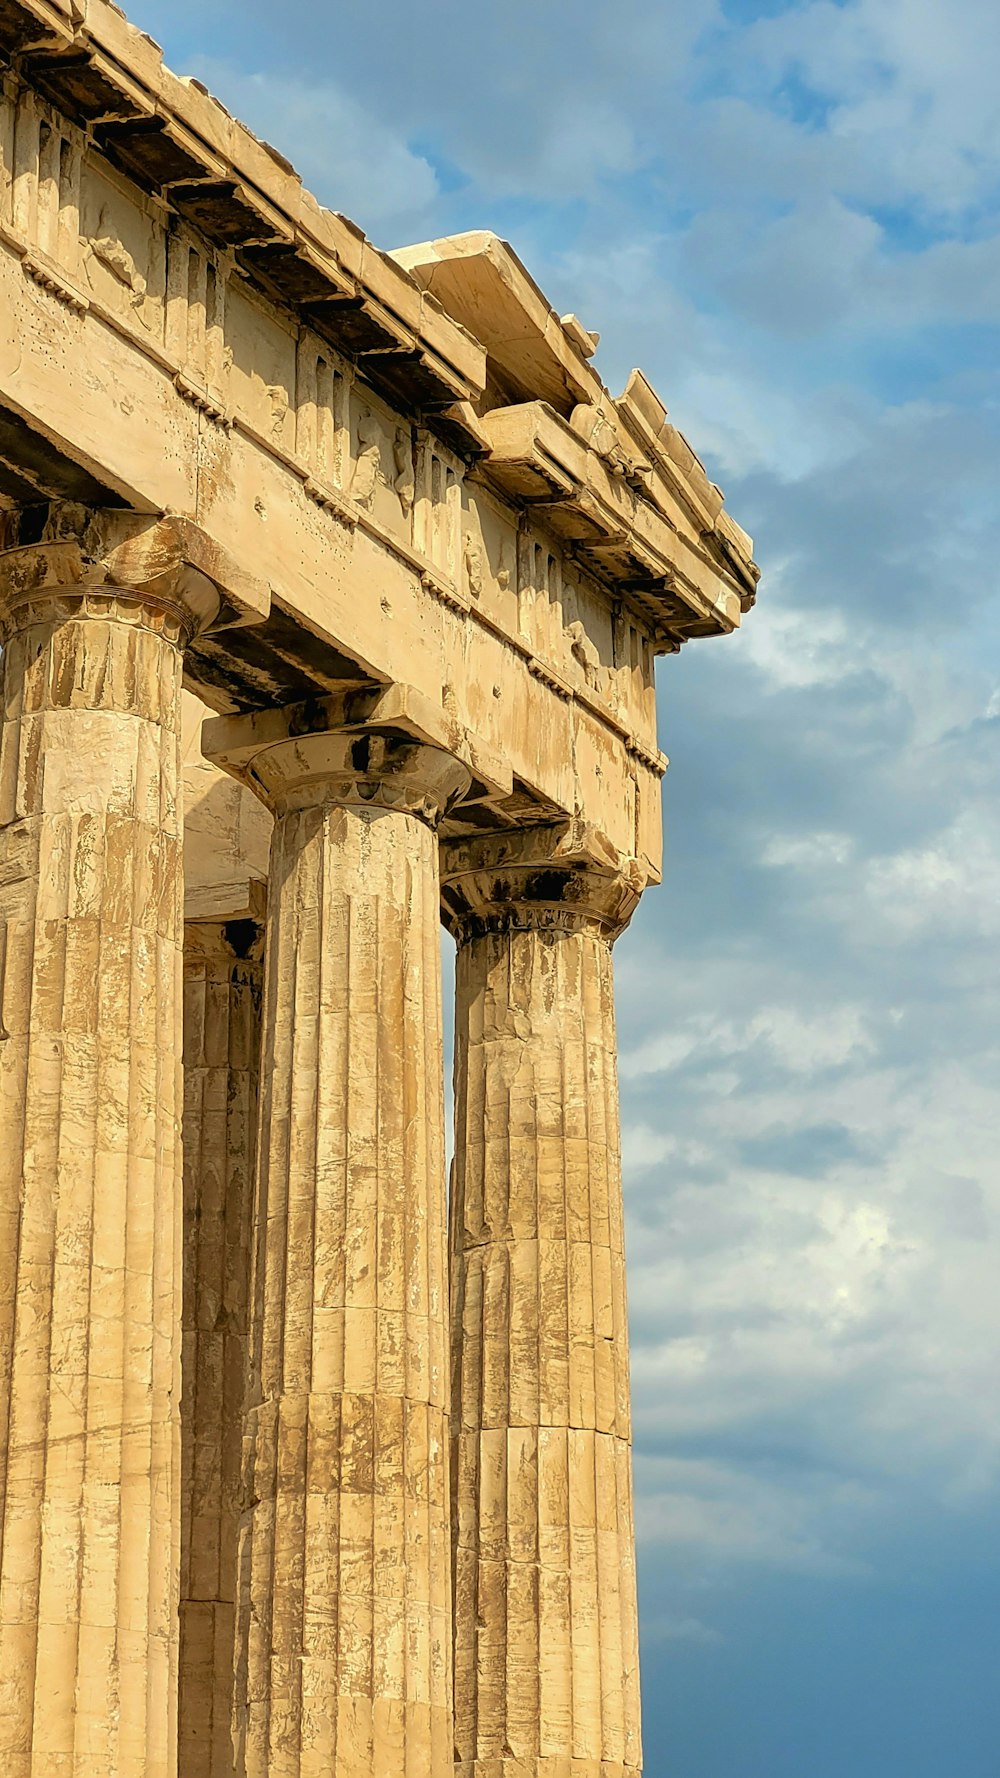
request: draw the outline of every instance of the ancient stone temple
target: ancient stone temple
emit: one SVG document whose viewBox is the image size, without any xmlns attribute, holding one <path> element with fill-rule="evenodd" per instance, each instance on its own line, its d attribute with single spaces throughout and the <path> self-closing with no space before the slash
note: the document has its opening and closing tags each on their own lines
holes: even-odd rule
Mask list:
<svg viewBox="0 0 1000 1778">
<path fill-rule="evenodd" d="M 0 1770 L 4 1778 L 623 1778 L 641 1769 L 625 1278 L 611 949 L 661 865 L 661 756 L 655 732 L 654 657 L 735 628 L 755 597 L 752 547 L 639 371 L 613 400 L 592 365 L 597 336 L 551 308 L 507 244 L 485 233 L 384 252 L 309 195 L 282 157 L 234 121 L 197 83 L 176 78 L 110 0 L 0 0 L 0 608 L 4 694 L 0 792 Z M 439 933 L 442 918 L 457 946 L 455 1157 L 447 1194 Z"/>
</svg>

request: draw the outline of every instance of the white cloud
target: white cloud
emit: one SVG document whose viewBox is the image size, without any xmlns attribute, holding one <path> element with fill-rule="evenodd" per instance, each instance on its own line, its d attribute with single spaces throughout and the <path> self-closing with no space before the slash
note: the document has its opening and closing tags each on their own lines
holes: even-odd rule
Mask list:
<svg viewBox="0 0 1000 1778">
<path fill-rule="evenodd" d="M 878 1007 L 869 1018 L 842 1006 L 824 1036 L 822 1018 L 765 1015 L 770 1066 L 762 1072 L 751 1044 L 736 1058 L 736 1086 L 721 1100 L 692 1067 L 654 1099 L 644 1096 L 646 1165 L 626 1170 L 632 1223 L 630 1296 L 635 1325 L 633 1372 L 640 1449 L 674 1453 L 725 1446 L 734 1496 L 744 1479 L 754 1502 L 751 1526 L 719 1507 L 711 1490 L 683 1488 L 666 1499 L 647 1466 L 640 1470 L 640 1489 L 653 1495 L 649 1536 L 701 1539 L 707 1558 L 728 1538 L 755 1558 L 768 1544 L 773 1522 L 798 1524 L 790 1549 L 781 1544 L 760 1560 L 811 1561 L 816 1545 L 839 1561 L 863 1543 L 894 1490 L 905 1484 L 954 1503 L 987 1496 L 1000 1482 L 1000 1444 L 990 1379 L 1000 1347 L 1000 1300 L 991 1282 L 1000 1263 L 1000 1176 L 995 1161 L 995 1083 L 999 1046 L 935 1064 L 924 1059 L 922 1031 L 905 1010 Z M 814 1498 L 812 1477 L 852 1478 L 866 1498 L 859 1503 Z M 670 1136 L 661 1162 L 652 1159 L 660 1129 Z M 697 969 L 677 997 L 697 991 Z M 625 1102 L 643 1086 L 632 1073 Z M 760 1453 L 771 1450 L 775 1460 L 761 1472 Z M 742 1002 L 748 983 L 738 980 L 733 995 Z"/>
<path fill-rule="evenodd" d="M 855 1006 L 829 1005 L 817 1017 L 805 1017 L 793 1008 L 776 1005 L 763 1008 L 745 1021 L 715 1021 L 708 1015 L 694 1021 L 686 1030 L 669 1030 L 622 1054 L 619 1071 L 626 1080 L 653 1074 L 668 1074 L 695 1058 L 700 1062 L 737 1057 L 758 1051 L 794 1074 L 806 1076 L 841 1066 L 853 1057 L 870 1052 L 874 1044 L 866 1030 L 863 1011 Z"/>
<path fill-rule="evenodd" d="M 668 1546 L 683 1560 L 697 1550 L 702 1560 L 761 1564 L 806 1574 L 839 1575 L 863 1572 L 863 1565 L 845 1549 L 837 1549 L 825 1532 L 846 1500 L 855 1508 L 861 1491 L 848 1484 L 827 1483 L 816 1499 L 753 1477 L 734 1466 L 695 1461 L 660 1459 L 640 1463 L 639 1533 L 646 1544 Z"/>
<path fill-rule="evenodd" d="M 925 931 L 938 940 L 945 936 L 967 940 L 995 940 L 1000 934 L 1000 828 L 992 812 L 974 806 L 963 810 L 953 824 L 934 838 L 933 843 L 871 860 L 863 881 L 863 891 L 881 919 L 884 929 L 900 942 Z"/>
<path fill-rule="evenodd" d="M 254 132 L 277 145 L 323 202 L 361 221 L 369 235 L 393 234 L 403 218 L 418 217 L 427 211 L 438 195 L 437 176 L 427 159 L 407 146 L 406 139 L 331 79 L 312 84 L 277 73 L 246 72 L 231 64 L 198 57 L 193 70 Z"/>
<path fill-rule="evenodd" d="M 765 840 L 761 849 L 761 864 L 766 867 L 811 871 L 842 868 L 850 862 L 855 852 L 855 841 L 849 833 L 827 832 L 799 833 L 793 836 L 776 834 Z"/>
<path fill-rule="evenodd" d="M 1000 151 L 1000 122 L 995 101 L 994 71 L 1000 47 L 1000 22 L 992 0 L 965 0 L 960 8 L 941 0 L 856 0 L 845 6 L 821 0 L 753 24 L 741 37 L 746 77 L 769 73 L 772 94 L 793 74 L 829 105 L 824 127 L 833 138 L 861 148 L 870 181 L 880 180 L 887 195 L 912 196 L 945 213 L 959 212 L 990 194 Z"/>
<path fill-rule="evenodd" d="M 799 689 L 835 684 L 870 665 L 870 656 L 856 626 L 836 611 L 825 613 L 799 609 L 794 599 L 794 576 L 779 563 L 772 578 L 777 581 L 778 599 L 760 613 L 760 622 L 748 626 L 741 642 L 744 656 L 777 689 Z M 782 582 L 790 595 L 787 604 L 779 602 Z"/>
<path fill-rule="evenodd" d="M 647 1124 L 628 1124 L 622 1130 L 622 1152 L 623 1166 L 633 1173 L 667 1160 L 676 1150 L 677 1144 L 670 1135 L 656 1132 Z"/>
</svg>

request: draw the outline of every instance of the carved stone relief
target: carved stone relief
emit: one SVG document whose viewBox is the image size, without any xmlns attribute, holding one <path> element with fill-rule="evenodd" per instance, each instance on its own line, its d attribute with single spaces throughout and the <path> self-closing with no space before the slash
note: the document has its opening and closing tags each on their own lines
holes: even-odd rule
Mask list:
<svg viewBox="0 0 1000 1778">
<path fill-rule="evenodd" d="M 472 598 L 478 601 L 482 596 L 484 588 L 484 552 L 480 541 L 473 532 L 466 532 L 464 552 L 464 567 L 467 590 Z"/>
<path fill-rule="evenodd" d="M 288 391 L 280 384 L 268 384 L 265 389 L 270 402 L 271 412 L 271 422 L 270 435 L 273 441 L 280 443 L 284 442 L 285 427 L 289 412 L 289 400 Z"/>
<path fill-rule="evenodd" d="M 265 440 L 292 451 L 295 442 L 290 417 L 292 394 L 296 386 L 297 336 L 251 297 L 242 280 L 234 276 L 225 285 L 224 334 L 233 356 L 229 398 L 232 406 Z"/>
<path fill-rule="evenodd" d="M 589 637 L 581 621 L 577 619 L 567 625 L 566 634 L 569 642 L 571 655 L 583 672 L 585 683 L 590 690 L 600 693 L 604 688 L 604 676 L 598 651 Z"/>
<path fill-rule="evenodd" d="M 146 278 L 138 268 L 132 254 L 119 238 L 108 221 L 106 209 L 102 209 L 97 222 L 98 233 L 91 237 L 81 236 L 84 270 L 91 288 L 99 296 L 105 286 L 93 262 L 105 268 L 125 294 L 125 300 L 143 326 L 149 329 L 150 323 L 144 312 L 148 288 Z"/>
<path fill-rule="evenodd" d="M 637 462 L 624 445 L 619 430 L 602 403 L 578 405 L 572 412 L 570 423 L 574 430 L 605 460 L 612 472 L 623 479 L 635 490 L 642 489 L 650 465 Z"/>
<path fill-rule="evenodd" d="M 371 413 L 365 410 L 359 417 L 357 425 L 358 450 L 349 490 L 354 502 L 365 510 L 371 511 L 379 481 L 382 476 L 381 455 L 382 450 L 380 429 Z"/>
<path fill-rule="evenodd" d="M 162 227 L 87 163 L 83 169 L 79 218 L 79 248 L 84 285 L 102 306 L 129 322 L 137 321 L 147 333 L 162 342 L 165 275 L 165 239 Z"/>
<path fill-rule="evenodd" d="M 398 497 L 404 518 L 408 521 L 415 500 L 415 477 L 412 440 L 409 430 L 398 426 L 395 433 L 393 445 L 394 476 L 392 485 Z"/>
</svg>

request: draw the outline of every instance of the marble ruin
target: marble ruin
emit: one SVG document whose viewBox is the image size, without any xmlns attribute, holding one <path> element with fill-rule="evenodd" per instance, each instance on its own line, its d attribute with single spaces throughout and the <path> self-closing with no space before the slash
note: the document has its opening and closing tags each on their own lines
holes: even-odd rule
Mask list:
<svg viewBox="0 0 1000 1778">
<path fill-rule="evenodd" d="M 597 336 L 551 308 L 507 244 L 478 232 L 385 253 L 309 195 L 280 153 L 251 136 L 195 81 L 176 78 L 110 0 L 0 0 L 0 613 L 4 696 L 0 796 L 0 1765 L 3 1778 L 626 1778 L 641 1769 L 626 1312 L 611 947 L 661 868 L 661 781 L 654 703 L 654 657 L 737 627 L 757 587 L 750 544 L 641 372 L 612 400 L 592 364 Z M 448 1209 L 439 929 L 457 942 L 455 1161 Z"/>
</svg>

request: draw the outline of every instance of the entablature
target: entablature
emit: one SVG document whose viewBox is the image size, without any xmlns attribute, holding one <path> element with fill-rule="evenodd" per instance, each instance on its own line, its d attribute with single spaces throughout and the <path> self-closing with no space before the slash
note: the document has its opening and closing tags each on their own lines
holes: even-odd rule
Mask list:
<svg viewBox="0 0 1000 1778">
<path fill-rule="evenodd" d="M 107 0 L 5 0 L 0 16 L 0 47 L 29 87 L 84 133 L 64 140 L 70 160 L 92 145 L 158 201 L 174 220 L 175 259 L 187 260 L 176 222 L 185 223 L 222 258 L 204 268 L 204 293 L 175 267 L 168 273 L 167 305 L 189 290 L 189 307 L 221 308 L 223 287 L 236 275 L 294 313 L 295 321 L 349 361 L 374 390 L 428 419 L 467 460 L 483 457 L 483 472 L 508 494 L 520 494 L 512 454 L 525 423 L 514 416 L 522 405 L 538 413 L 534 458 L 543 478 L 526 499 L 548 499 L 556 468 L 551 530 L 590 551 L 592 568 L 637 599 L 661 648 L 734 627 L 753 598 L 757 579 L 748 537 L 723 514 L 722 498 L 638 371 L 616 404 L 589 360 L 598 341 L 572 316 L 558 317 L 508 244 L 483 231 L 382 254 L 354 225 L 315 202 L 285 158 L 236 121 L 199 83 L 172 75 L 158 48 Z M 48 244 L 38 242 L 25 252 L 26 271 L 70 308 L 85 313 L 91 296 Z M 181 366 L 179 388 L 211 418 L 227 423 L 223 366 Z M 90 240 L 90 253 L 127 284 L 136 270 L 127 246 L 100 235 Z M 548 452 L 543 408 L 569 422 L 587 452 Z M 216 314 L 217 349 L 225 355 L 224 324 Z M 694 574 L 674 553 L 703 558 Z M 621 484 L 607 500 L 609 475 Z"/>
<path fill-rule="evenodd" d="M 586 816 L 655 874 L 659 857 L 659 779 L 667 765 L 656 744 L 654 655 L 736 627 L 757 585 L 750 544 L 640 372 L 613 402 L 591 361 L 598 340 L 573 316 L 558 317 L 506 244 L 483 234 L 389 256 L 310 196 L 285 160 L 235 121 L 204 89 L 165 70 L 160 51 L 107 0 L 0 0 L 0 210 L 0 299 L 14 318 L 18 352 L 0 352 L 0 504 L 60 497 L 191 516 L 270 585 L 271 613 L 257 627 L 200 638 L 187 657 L 190 684 L 220 711 L 263 709 L 354 684 L 410 683 L 509 767 L 505 779 L 485 771 L 475 820 L 499 823 Z"/>
<path fill-rule="evenodd" d="M 661 611 L 645 611 L 634 560 L 619 586 L 608 541 L 627 537 L 631 497 L 585 440 L 540 403 L 508 413 L 535 415 L 557 432 L 577 504 L 547 506 L 507 474 L 503 409 L 476 420 L 483 449 L 496 452 L 496 472 L 442 438 L 436 420 L 391 403 L 370 385 L 361 365 L 239 273 L 232 250 L 212 247 L 191 221 L 170 217 L 46 99 L 11 77 L 0 97 L 0 239 L 45 300 L 21 303 L 15 324 L 26 351 L 6 388 L 73 452 L 82 448 L 84 411 L 63 372 L 46 336 L 49 330 L 96 403 L 86 474 L 133 506 L 191 511 L 253 552 L 253 537 L 280 497 L 265 495 L 260 471 L 266 457 L 289 472 L 336 541 L 337 565 L 373 581 L 380 549 L 396 561 L 459 629 L 486 630 L 556 698 L 581 707 L 655 772 L 664 769 L 656 748 L 652 658 Z M 205 642 L 200 658 L 205 694 L 248 705 L 269 695 L 298 696 L 307 673 L 324 672 L 321 685 L 360 673 L 398 675 L 399 662 L 386 663 L 370 617 L 358 644 L 339 625 L 336 654 L 317 666 L 315 638 L 295 636 L 305 608 L 295 585 L 293 547 L 275 584 L 275 610 L 266 632 L 215 647 Z M 13 499 L 93 498 L 93 492 L 32 479 L 32 450 L 8 452 L 0 436 Z M 575 521 L 602 500 L 604 556 L 578 548 L 594 530 Z M 117 367 L 105 390 L 97 387 L 87 366 Z M 195 434 L 185 445 L 184 407 L 197 419 Z M 136 353 L 150 364 L 154 382 L 139 378 Z M 464 669 L 457 666 L 451 683 L 459 700 Z M 146 416 L 155 416 L 146 446 L 140 443 Z M 174 437 L 179 480 L 168 474 Z M 39 374 L 34 392 L 25 385 L 28 367 Z M 458 651 L 463 658 L 481 652 L 466 641 Z M 108 329 L 125 352 L 112 357 Z M 131 435 L 119 455 L 122 419 Z"/>
<path fill-rule="evenodd" d="M 481 472 L 531 512 L 543 512 L 546 525 L 596 577 L 627 597 L 645 617 L 657 652 L 671 652 L 690 637 L 732 632 L 738 626 L 747 600 L 732 571 L 722 572 L 704 533 L 685 535 L 676 497 L 655 501 L 643 497 L 605 453 L 592 449 L 575 426 L 541 402 L 493 410 L 482 419 L 492 447 Z"/>
<path fill-rule="evenodd" d="M 393 256 L 455 319 L 475 333 L 488 352 L 486 386 L 478 412 L 489 446 L 479 470 L 512 496 L 532 505 L 547 504 L 550 528 L 573 544 L 602 578 L 634 597 L 646 613 L 659 649 L 670 652 L 690 637 L 728 633 L 753 603 L 759 578 L 749 536 L 726 514 L 721 494 L 640 370 L 633 371 L 622 395 L 614 400 L 590 361 L 599 340 L 572 315 L 558 316 L 508 243 L 487 231 L 477 231 L 396 250 Z"/>
</svg>

